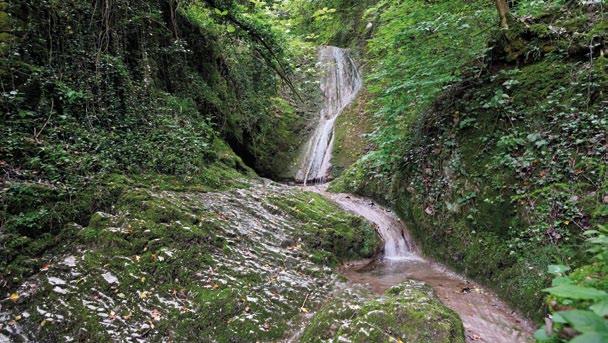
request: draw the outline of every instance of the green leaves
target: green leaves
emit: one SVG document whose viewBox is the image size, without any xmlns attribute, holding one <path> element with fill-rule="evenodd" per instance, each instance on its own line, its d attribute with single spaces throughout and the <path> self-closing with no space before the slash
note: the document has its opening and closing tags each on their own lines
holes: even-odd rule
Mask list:
<svg viewBox="0 0 608 343">
<path fill-rule="evenodd" d="M 608 299 L 605 299 L 591 306 L 590 307 L 591 310 L 596 314 L 600 316 L 604 317 L 608 316 Z"/>
<path fill-rule="evenodd" d="M 581 333 L 582 334 L 569 341 L 569 343 L 602 343 L 608 341 L 608 322 L 604 318 L 593 312 L 584 310 L 571 310 L 558 312 L 553 315 L 553 319 L 555 323 L 569 324 L 572 328 Z M 551 337 L 547 335 L 543 328 L 535 333 L 535 337 L 540 341 L 546 341 L 551 339 Z"/>
<path fill-rule="evenodd" d="M 604 319 L 596 314 L 590 311 L 580 310 L 572 310 L 568 311 L 563 311 L 556 313 L 576 330 L 582 333 L 595 332 L 603 333 L 608 334 L 608 325 Z"/>
<path fill-rule="evenodd" d="M 542 290 L 556 296 L 561 297 L 572 299 L 583 300 L 592 300 L 607 297 L 608 295 L 605 291 L 598 290 L 594 288 L 584 287 L 571 284 L 561 284 L 553 287 Z"/>
<path fill-rule="evenodd" d="M 554 325 L 552 334 L 559 334 L 566 325 L 582 334 L 573 338 L 569 343 L 596 343 L 608 341 L 608 305 L 608 293 L 603 290 L 588 286 L 588 281 L 585 286 L 575 284 L 574 277 L 562 275 L 571 268 L 563 265 L 551 265 L 547 268 L 549 273 L 556 275 L 552 283 L 553 287 L 543 290 L 556 297 L 558 301 L 571 307 L 578 307 L 577 309 L 555 312 L 551 319 Z M 603 257 L 608 249 L 608 245 L 604 239 L 605 227 L 599 226 L 599 230 L 588 230 L 585 234 L 590 237 L 586 241 L 592 245 L 591 252 L 596 253 L 593 259 L 601 263 L 605 263 Z M 535 338 L 540 341 L 554 341 L 554 336 L 549 334 L 544 327 L 535 333 Z M 590 280 L 587 276 L 586 280 Z"/>
<path fill-rule="evenodd" d="M 332 19 L 332 14 L 336 12 L 336 9 L 332 8 L 324 7 L 314 12 L 313 17 L 315 21 L 323 21 Z"/>
<path fill-rule="evenodd" d="M 604 343 L 608 341 L 608 334 L 604 333 L 592 332 L 590 332 L 576 337 L 569 342 L 572 343 Z"/>
<path fill-rule="evenodd" d="M 214 8 L 214 11 L 217 15 L 222 16 L 227 16 L 228 14 L 228 10 L 221 10 L 217 8 Z"/>
</svg>

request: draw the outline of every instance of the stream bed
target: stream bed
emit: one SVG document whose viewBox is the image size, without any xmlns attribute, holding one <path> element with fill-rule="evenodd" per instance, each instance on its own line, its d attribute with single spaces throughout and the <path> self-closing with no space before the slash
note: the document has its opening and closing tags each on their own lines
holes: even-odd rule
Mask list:
<svg viewBox="0 0 608 343">
<path fill-rule="evenodd" d="M 531 341 L 533 331 L 533 324 L 513 310 L 493 293 L 477 284 L 455 273 L 444 266 L 424 258 L 415 247 L 404 225 L 393 212 L 378 205 L 371 201 L 348 194 L 328 193 L 325 185 L 306 187 L 307 190 L 316 192 L 330 199 L 349 212 L 359 215 L 374 223 L 385 244 L 384 256 L 377 260 L 351 264 L 343 267 L 341 271 L 352 284 L 362 284 L 376 293 L 381 294 L 390 287 L 411 279 L 421 281 L 431 286 L 441 301 L 460 316 L 464 324 L 467 342 L 510 343 Z"/>
<path fill-rule="evenodd" d="M 351 58 L 349 50 L 336 47 L 327 46 L 319 48 L 319 62 L 324 72 L 319 83 L 324 99 L 317 126 L 304 147 L 295 181 L 301 183 L 304 190 L 315 192 L 331 200 L 347 211 L 362 217 L 373 223 L 384 242 L 383 253 L 379 259 L 369 262 L 352 264 L 343 268 L 342 274 L 346 276 L 354 288 L 363 285 L 377 294 L 385 294 L 386 290 L 400 284 L 404 287 L 414 289 L 416 285 L 408 284 L 408 280 L 420 281 L 430 286 L 441 302 L 459 315 L 464 325 L 466 340 L 470 342 L 507 343 L 531 341 L 533 326 L 528 320 L 512 310 L 494 294 L 477 284 L 422 256 L 415 246 L 403 223 L 389 210 L 377 205 L 373 201 L 346 194 L 336 194 L 327 192 L 325 182 L 330 176 L 335 124 L 336 119 L 355 98 L 362 86 L 361 72 L 355 61 Z M 421 325 L 433 325 L 428 318 Z M 291 339 L 295 341 L 300 336 L 296 335 Z M 415 327 L 416 323 L 406 323 Z M 384 333 L 393 339 L 390 333 Z"/>
</svg>

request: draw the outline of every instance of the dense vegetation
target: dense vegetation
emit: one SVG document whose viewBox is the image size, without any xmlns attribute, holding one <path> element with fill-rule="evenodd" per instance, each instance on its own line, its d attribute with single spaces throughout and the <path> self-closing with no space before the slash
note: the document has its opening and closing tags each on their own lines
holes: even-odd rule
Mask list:
<svg viewBox="0 0 608 343">
<path fill-rule="evenodd" d="M 120 191 L 108 185 L 112 174 L 145 175 L 151 185 L 167 175 L 191 183 L 205 184 L 231 169 L 245 172 L 249 170 L 226 147 L 225 141 L 251 166 L 263 174 L 278 176 L 288 170 L 298 149 L 298 134 L 306 127 L 309 110 L 306 103 L 297 100 L 297 90 L 288 86 L 288 81 L 316 74 L 308 61 L 315 58 L 314 49 L 301 45 L 294 56 L 269 24 L 272 19 L 266 9 L 250 3 L 201 1 L 39 1 L 20 0 L 0 3 L 2 32 L 0 83 L 2 87 L 0 134 L 0 167 L 3 173 L 0 205 L 1 245 L 0 254 L 1 286 L 13 283 L 41 266 L 40 257 L 60 240 L 62 230 L 70 221 L 86 225 L 92 212 L 110 208 Z M 313 93 L 314 84 L 303 83 L 299 92 Z M 303 66 L 298 69 L 290 68 L 297 63 Z"/>
<path fill-rule="evenodd" d="M 605 42 L 608 32 L 602 4 L 584 4 L 574 1 L 519 1 L 512 9 L 509 30 L 497 28 L 495 8 L 484 1 L 437 1 L 430 5 L 423 1 L 407 1 L 399 3 L 380 2 L 366 12 L 368 16 L 378 18 L 376 31 L 366 45 L 365 55 L 368 65 L 367 87 L 372 95 L 367 112 L 375 114 L 376 127 L 372 140 L 377 149 L 360 160 L 334 184 L 334 189 L 359 192 L 393 204 L 427 253 L 491 286 L 500 294 L 530 316 L 540 318 L 546 309 L 543 300 L 551 279 L 549 266 L 555 263 L 577 267 L 593 262 L 584 235 L 606 221 L 608 187 L 606 169 L 608 116 L 606 102 L 608 79 Z M 604 264 L 596 261 L 593 265 L 579 268 L 571 280 L 604 290 L 608 273 Z M 564 309 L 572 308 L 573 302 L 567 300 Z M 573 332 L 567 332 L 562 338 L 572 337 Z M 565 292 L 557 296 L 570 299 Z"/>
<path fill-rule="evenodd" d="M 169 337 L 185 340 L 205 338 L 267 340 L 283 338 L 289 329 L 287 321 L 308 310 L 299 301 L 304 293 L 318 307 L 330 289 L 331 269 L 347 259 L 374 256 L 379 240 L 361 219 L 347 215 L 318 196 L 279 188 L 258 195 L 256 174 L 279 180 L 290 179 L 302 141 L 316 120 L 320 97 L 315 47 L 328 44 L 351 48 L 367 79 L 358 100 L 337 120 L 332 189 L 365 194 L 396 209 L 426 254 L 489 286 L 518 309 L 539 322 L 549 315 L 535 337 L 542 342 L 600 342 L 607 339 L 608 243 L 605 225 L 608 217 L 608 23 L 604 1 L 560 0 L 496 0 L 510 11 L 501 23 L 494 2 L 486 0 L 286 0 L 65 0 L 0 0 L 0 289 L 18 310 L 35 316 L 28 327 L 47 339 L 106 340 L 119 337 L 102 330 L 78 295 L 97 284 L 99 294 L 114 294 L 132 307 L 141 302 L 161 309 L 169 295 L 190 310 L 120 312 L 126 322 L 145 320 L 157 325 L 137 330 L 146 339 Z M 461 323 L 421 286 L 392 288 L 382 302 L 357 294 L 357 311 L 339 297 L 319 311 L 303 338 L 314 340 L 315 329 L 331 337 L 331 321 L 353 320 L 360 325 L 393 326 L 413 339 L 419 334 L 391 314 L 396 310 L 409 314 L 411 304 L 399 297 L 412 293 L 429 300 L 428 311 L 443 321 L 446 341 L 462 340 Z M 294 273 L 291 277 L 323 285 L 318 292 L 305 288 L 268 291 L 282 296 L 262 306 L 248 297 L 276 278 L 274 271 L 263 277 L 241 272 L 239 263 L 250 263 L 235 247 L 263 253 L 265 264 Z M 46 310 L 70 318 L 72 324 L 44 327 L 55 319 L 37 310 L 46 296 L 65 303 Z M 81 281 L 73 277 L 68 294 L 50 275 L 64 275 L 71 268 L 87 276 Z M 34 301 L 25 303 L 24 279 L 42 285 Z M 358 320 L 381 308 L 393 311 L 373 324 Z M 231 229 L 242 221 L 255 233 L 241 241 Z M 286 255 L 297 258 L 302 270 L 279 265 Z M 234 318 L 246 317 L 253 311 L 262 317 L 240 325 Z M 290 237 L 280 240 L 264 231 L 266 226 Z M 77 254 L 78 267 L 60 260 Z M 220 275 L 234 284 L 207 281 Z M 178 258 L 189 263 L 181 265 L 162 262 Z M 257 238 L 273 240 L 268 246 Z"/>
</svg>

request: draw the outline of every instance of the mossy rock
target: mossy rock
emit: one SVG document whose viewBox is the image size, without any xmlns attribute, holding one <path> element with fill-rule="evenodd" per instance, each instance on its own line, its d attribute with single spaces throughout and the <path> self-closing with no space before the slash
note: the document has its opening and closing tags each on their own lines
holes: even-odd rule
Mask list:
<svg viewBox="0 0 608 343">
<path fill-rule="evenodd" d="M 332 158 L 332 176 L 337 177 L 372 148 L 372 144 L 367 137 L 373 130 L 373 122 L 371 114 L 368 110 L 368 106 L 367 102 L 370 96 L 366 90 L 362 90 L 353 104 L 350 106 L 337 118 L 335 126 L 335 140 Z"/>
<path fill-rule="evenodd" d="M 300 192 L 286 196 L 275 196 L 270 198 L 271 203 L 280 209 L 305 223 L 300 229 L 297 238 L 303 243 L 303 247 L 311 254 L 312 260 L 318 263 L 333 266 L 337 265 L 341 262 L 352 259 L 371 258 L 379 252 L 381 245 L 381 241 L 373 227 L 366 220 L 343 211 L 337 206 L 318 194 L 306 192 Z"/>
<path fill-rule="evenodd" d="M 410 280 L 387 290 L 383 296 L 374 298 L 372 293 L 366 290 L 358 289 L 345 291 L 323 307 L 320 311 L 316 313 L 302 335 L 301 342 L 317 342 L 321 341 L 336 342 L 342 341 L 359 342 L 385 342 L 389 341 L 414 343 L 421 342 L 445 343 L 450 342 L 465 342 L 463 325 L 456 313 L 446 307 L 438 300 L 429 286 L 417 281 Z"/>
<path fill-rule="evenodd" d="M 153 179 L 142 177 L 128 180 L 112 176 L 112 182 L 139 185 L 122 193 L 110 209 L 93 212 L 86 227 L 75 226 L 68 231 L 73 237 L 60 243 L 68 245 L 58 253 L 46 255 L 44 270 L 31 276 L 25 284 L 8 289 L 6 294 L 19 294 L 19 301 L 7 303 L 0 318 L 0 333 L 17 340 L 15 331 L 31 340 L 46 342 L 64 341 L 66 337 L 88 342 L 125 341 L 136 337 L 148 341 L 204 341 L 233 342 L 278 341 L 287 335 L 292 321 L 299 321 L 303 306 L 312 310 L 320 307 L 334 290 L 337 275 L 330 266 L 349 258 L 370 257 L 380 242 L 372 226 L 357 217 L 347 213 L 319 195 L 272 183 L 251 179 L 252 187 L 221 192 L 199 192 L 196 185 L 180 185 L 172 182 L 144 187 Z M 34 242 L 26 237 L 11 239 L 10 251 L 21 252 L 24 248 L 41 250 L 52 237 L 47 235 Z M 22 252 L 13 264 L 4 269 L 9 277 L 24 274 L 23 268 L 35 269 Z M 7 323 L 24 313 L 23 321 Z M 35 293 L 26 290 L 34 283 Z"/>
</svg>

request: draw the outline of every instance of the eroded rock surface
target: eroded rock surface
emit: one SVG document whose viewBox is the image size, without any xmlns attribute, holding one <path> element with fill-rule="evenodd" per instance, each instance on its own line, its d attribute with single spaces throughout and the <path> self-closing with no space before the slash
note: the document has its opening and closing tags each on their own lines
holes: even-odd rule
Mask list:
<svg viewBox="0 0 608 343">
<path fill-rule="evenodd" d="M 254 180 L 249 187 L 222 192 L 162 191 L 145 188 L 134 188 L 123 195 L 111 213 L 95 213 L 87 227 L 73 226 L 76 242 L 66 242 L 66 254 L 53 256 L 39 273 L 9 292 L 0 305 L 0 341 L 70 342 L 75 341 L 100 342 L 200 341 L 227 342 L 283 341 L 306 328 L 304 341 L 314 341 L 316 332 L 323 332 L 327 339 L 345 337 L 357 341 L 385 341 L 384 332 L 414 342 L 424 342 L 431 338 L 436 342 L 460 342 L 450 338 L 463 336 L 459 318 L 441 305 L 427 288 L 418 283 L 407 283 L 374 300 L 372 293 L 348 288 L 335 300 L 331 300 L 337 290 L 345 286 L 334 268 L 346 260 L 374 257 L 381 243 L 372 225 L 361 218 L 343 211 L 320 195 L 266 181 Z M 327 305 L 307 327 L 309 316 L 329 301 Z M 334 331 L 335 321 L 344 319 L 346 323 Z M 332 306 L 343 309 L 334 314 Z M 338 318 L 327 322 L 333 314 Z"/>
<path fill-rule="evenodd" d="M 319 306 L 333 289 L 337 277 L 331 267 L 343 258 L 331 250 L 332 244 L 317 241 L 325 231 L 346 230 L 343 235 L 331 234 L 333 238 L 353 245 L 349 251 L 355 254 L 363 249 L 357 245 L 377 245 L 378 241 L 371 226 L 358 218 L 342 212 L 318 196 L 269 182 L 262 182 L 247 189 L 213 193 L 154 191 L 147 189 L 136 189 L 124 196 L 114 213 L 96 213 L 87 228 L 77 228 L 79 242 L 70 255 L 53 257 L 46 269 L 11 292 L 15 296 L 0 304 L 0 333 L 15 340 L 52 341 L 110 341 L 133 342 L 156 341 L 234 341 L 279 340 L 298 321 L 300 314 Z M 345 239 L 354 232 L 367 232 L 357 237 L 370 237 L 371 242 Z M 299 208 L 307 208 L 308 212 L 303 216 Z"/>
</svg>

